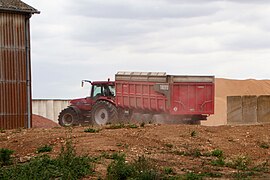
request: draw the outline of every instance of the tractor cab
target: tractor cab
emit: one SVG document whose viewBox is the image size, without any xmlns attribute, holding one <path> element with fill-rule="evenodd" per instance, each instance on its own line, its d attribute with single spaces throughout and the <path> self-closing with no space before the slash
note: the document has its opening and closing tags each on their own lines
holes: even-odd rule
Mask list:
<svg viewBox="0 0 270 180">
<path fill-rule="evenodd" d="M 96 81 L 91 83 L 92 87 L 91 92 L 91 98 L 97 99 L 95 98 L 103 97 L 110 98 L 115 97 L 115 86 L 114 82 L 108 81 Z"/>
</svg>

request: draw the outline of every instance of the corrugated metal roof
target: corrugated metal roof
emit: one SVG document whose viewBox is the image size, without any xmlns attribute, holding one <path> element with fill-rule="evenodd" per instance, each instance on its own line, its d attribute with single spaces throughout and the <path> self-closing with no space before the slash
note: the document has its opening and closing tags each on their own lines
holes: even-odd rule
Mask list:
<svg viewBox="0 0 270 180">
<path fill-rule="evenodd" d="M 19 0 L 0 0 L 0 10 L 11 11 L 19 12 L 36 13 L 41 13 L 38 10 Z"/>
</svg>

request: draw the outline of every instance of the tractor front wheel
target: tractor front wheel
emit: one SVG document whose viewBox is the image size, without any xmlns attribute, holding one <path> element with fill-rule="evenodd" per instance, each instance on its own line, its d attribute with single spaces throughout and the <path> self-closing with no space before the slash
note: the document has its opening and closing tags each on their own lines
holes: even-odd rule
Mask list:
<svg viewBox="0 0 270 180">
<path fill-rule="evenodd" d="M 71 126 L 77 123 L 75 122 L 78 122 L 78 115 L 74 110 L 72 107 L 69 107 L 61 111 L 58 117 L 58 121 L 61 126 Z"/>
</svg>

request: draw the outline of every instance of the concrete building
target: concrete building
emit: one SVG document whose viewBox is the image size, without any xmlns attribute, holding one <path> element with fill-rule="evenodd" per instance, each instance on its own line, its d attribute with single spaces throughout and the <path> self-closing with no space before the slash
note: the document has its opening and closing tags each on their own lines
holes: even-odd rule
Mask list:
<svg viewBox="0 0 270 180">
<path fill-rule="evenodd" d="M 32 123 L 31 116 L 32 111 L 31 106 L 31 76 L 30 41 L 30 25 L 29 21 L 32 15 L 39 12 L 39 11 L 19 0 L 0 0 L 0 129 L 10 129 L 23 127 L 26 128 L 30 128 Z"/>
</svg>

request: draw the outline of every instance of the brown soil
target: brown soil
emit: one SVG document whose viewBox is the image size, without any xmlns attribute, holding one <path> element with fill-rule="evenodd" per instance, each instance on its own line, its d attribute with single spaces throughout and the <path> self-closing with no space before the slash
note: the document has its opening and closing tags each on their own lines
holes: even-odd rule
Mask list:
<svg viewBox="0 0 270 180">
<path fill-rule="evenodd" d="M 32 117 L 32 127 L 35 128 L 48 128 L 59 127 L 59 124 L 56 123 L 51 120 L 38 115 L 33 114 Z"/>
<path fill-rule="evenodd" d="M 218 172 L 224 174 L 225 177 L 230 177 L 230 174 L 236 172 L 236 169 L 225 167 L 220 167 L 212 166 L 211 161 L 216 159 L 213 157 L 204 156 L 196 157 L 193 155 L 181 154 L 181 152 L 190 153 L 197 151 L 203 154 L 207 154 L 216 149 L 223 150 L 226 162 L 242 156 L 250 158 L 251 166 L 255 166 L 262 163 L 270 160 L 270 149 L 260 146 L 264 143 L 270 145 L 270 124 L 268 125 L 238 126 L 227 126 L 211 127 L 196 125 L 150 125 L 133 129 L 129 128 L 115 129 L 103 129 L 97 133 L 88 133 L 84 132 L 86 127 L 62 128 L 19 130 L 11 130 L 0 134 L 1 148 L 7 148 L 15 150 L 15 157 L 20 161 L 26 160 L 30 157 L 37 156 L 36 152 L 37 148 L 48 144 L 54 147 L 50 155 L 55 156 L 60 153 L 61 146 L 65 143 L 68 138 L 71 138 L 78 154 L 87 154 L 90 156 L 99 156 L 105 153 L 110 154 L 117 152 L 121 152 L 126 154 L 128 160 L 135 159 L 139 156 L 143 155 L 153 160 L 160 167 L 171 167 L 178 174 L 182 174 L 190 171 L 199 172 Z M 96 165 L 96 176 L 106 176 L 106 168 L 111 160 L 103 158 Z M 196 136 L 191 136 L 193 131 Z"/>
</svg>

